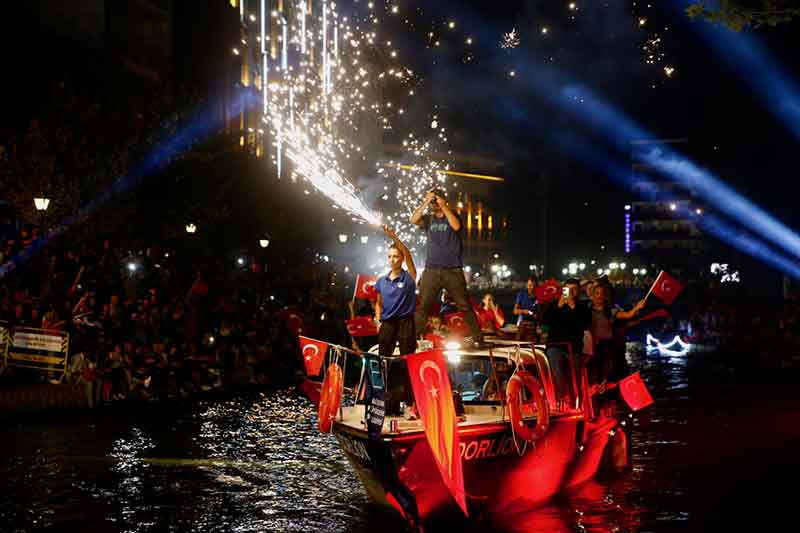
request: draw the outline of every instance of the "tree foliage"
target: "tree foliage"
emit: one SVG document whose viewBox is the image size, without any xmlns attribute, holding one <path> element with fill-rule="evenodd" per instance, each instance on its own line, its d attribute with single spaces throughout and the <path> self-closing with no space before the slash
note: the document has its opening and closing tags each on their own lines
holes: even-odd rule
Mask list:
<svg viewBox="0 0 800 533">
<path fill-rule="evenodd" d="M 764 26 L 775 26 L 779 24 L 789 22 L 800 16 L 800 0 L 711 0 L 693 2 L 686 10 L 689 17 L 693 19 L 702 18 L 712 23 L 722 25 L 737 32 L 749 27 L 758 28 Z"/>
</svg>

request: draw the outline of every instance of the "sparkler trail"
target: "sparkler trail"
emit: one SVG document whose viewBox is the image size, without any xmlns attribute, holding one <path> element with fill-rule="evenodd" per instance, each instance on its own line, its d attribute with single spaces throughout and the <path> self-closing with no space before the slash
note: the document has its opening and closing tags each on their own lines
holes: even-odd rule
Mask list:
<svg viewBox="0 0 800 533">
<path fill-rule="evenodd" d="M 398 10 L 369 3 L 365 6 L 354 5 L 356 11 L 349 17 L 342 14 L 335 2 L 285 2 L 283 11 L 268 13 L 263 2 L 260 42 L 262 55 L 259 65 L 265 83 L 261 87 L 263 118 L 272 140 L 271 158 L 280 178 L 288 171 L 291 181 L 305 181 L 332 202 L 334 207 L 346 211 L 355 222 L 379 225 L 384 222 L 391 224 L 414 253 L 424 241 L 422 235 L 407 223 L 408 216 L 427 190 L 435 186 L 446 188 L 446 176 L 436 171 L 448 166 L 430 155 L 435 151 L 441 153 L 438 145 L 447 143 L 446 130 L 438 125 L 432 128 L 432 140 L 420 140 L 411 133 L 403 144 L 404 153 L 386 164 L 374 143 L 383 130 L 394 130 L 396 119 L 404 115 L 406 107 L 402 101 L 388 101 L 383 97 L 393 89 L 411 99 L 415 94 L 415 72 L 401 63 L 391 41 L 379 36 L 381 16 L 397 16 Z M 385 216 L 366 204 L 359 191 L 347 177 L 374 172 L 384 180 L 380 207 Z M 270 35 L 280 34 L 281 61 L 269 61 L 270 47 L 265 45 Z M 399 164 L 416 169 L 400 168 Z"/>
</svg>

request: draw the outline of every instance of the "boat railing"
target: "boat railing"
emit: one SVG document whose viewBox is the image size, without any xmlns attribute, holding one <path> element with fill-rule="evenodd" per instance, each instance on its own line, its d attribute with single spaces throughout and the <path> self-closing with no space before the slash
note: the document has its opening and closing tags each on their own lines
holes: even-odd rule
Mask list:
<svg viewBox="0 0 800 533">
<path fill-rule="evenodd" d="M 494 380 L 493 386 L 499 391 L 494 401 L 502 407 L 501 419 L 505 419 L 504 384 L 499 382 L 496 360 L 496 351 L 503 347 L 517 347 L 516 351 L 511 353 L 511 357 L 516 367 L 522 366 L 535 374 L 542 384 L 551 414 L 583 414 L 591 417 L 591 404 L 588 400 L 588 383 L 585 366 L 576 360 L 570 343 L 564 342 L 540 343 L 521 341 L 505 341 L 500 346 L 489 343 L 487 348 L 491 366 L 491 375 L 487 376 L 487 381 Z M 343 389 L 347 399 L 342 405 L 354 405 L 363 400 L 366 372 L 373 369 L 373 365 L 377 363 L 376 370 L 380 373 L 388 398 L 392 395 L 391 383 L 398 375 L 391 368 L 395 363 L 404 364 L 407 358 L 401 355 L 383 356 L 376 353 L 357 350 L 337 345 L 333 345 L 344 357 L 343 367 L 347 365 L 348 356 L 358 357 L 361 361 L 357 383 Z M 406 403 L 413 402 L 413 398 L 405 398 Z M 566 358 L 562 357 L 563 352 L 567 354 Z"/>
</svg>

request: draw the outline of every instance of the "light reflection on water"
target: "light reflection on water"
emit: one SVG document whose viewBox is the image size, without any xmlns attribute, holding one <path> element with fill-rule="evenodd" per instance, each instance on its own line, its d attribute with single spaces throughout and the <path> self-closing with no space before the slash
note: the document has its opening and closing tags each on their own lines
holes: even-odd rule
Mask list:
<svg viewBox="0 0 800 533">
<path fill-rule="evenodd" d="M 6 480 L 4 498 L 0 498 L 0 531 L 71 530 L 122 532 L 188 531 L 251 532 L 262 531 L 389 532 L 402 530 L 402 525 L 372 507 L 332 436 L 319 434 L 312 404 L 289 390 L 186 405 L 173 404 L 116 406 L 91 413 L 43 415 L 5 425 L 0 432 L 1 478 Z M 517 509 L 491 523 L 478 523 L 477 531 L 678 531 L 698 516 L 698 496 L 690 498 L 693 487 L 702 486 L 692 469 L 703 461 L 695 451 L 708 436 L 701 430 L 697 433 L 696 421 L 723 420 L 726 428 L 735 426 L 735 420 L 719 403 L 700 404 L 717 378 L 716 368 L 696 389 L 689 378 L 687 361 L 642 356 L 641 352 L 630 357 L 633 366 L 643 371 L 657 404 L 634 419 L 633 468 L 623 476 L 600 478 L 538 510 Z M 704 473 L 713 477 L 729 467 L 721 462 L 718 470 Z"/>
</svg>

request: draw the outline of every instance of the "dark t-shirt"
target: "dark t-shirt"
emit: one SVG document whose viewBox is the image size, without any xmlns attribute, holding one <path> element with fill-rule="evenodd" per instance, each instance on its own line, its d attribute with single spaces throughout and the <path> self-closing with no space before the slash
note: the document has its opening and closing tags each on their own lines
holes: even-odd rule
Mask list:
<svg viewBox="0 0 800 533">
<path fill-rule="evenodd" d="M 438 218 L 432 215 L 426 215 L 423 219 L 423 228 L 426 233 L 427 240 L 426 245 L 426 268 L 462 268 L 462 243 L 460 234 L 452 229 L 446 217 Z"/>
</svg>

